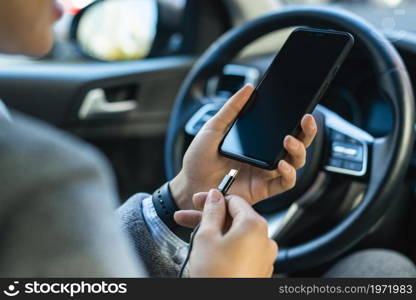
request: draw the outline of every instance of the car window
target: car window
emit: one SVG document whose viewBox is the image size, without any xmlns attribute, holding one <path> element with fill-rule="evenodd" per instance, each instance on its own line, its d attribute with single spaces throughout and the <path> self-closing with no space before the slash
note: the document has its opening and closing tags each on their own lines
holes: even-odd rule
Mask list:
<svg viewBox="0 0 416 300">
<path fill-rule="evenodd" d="M 416 12 L 416 1 L 412 0 L 275 0 L 284 5 L 294 4 L 327 5 L 335 5 L 340 6 L 357 14 L 365 18 L 378 28 L 384 31 L 405 31 L 416 32 L 416 18 L 414 17 Z"/>
</svg>

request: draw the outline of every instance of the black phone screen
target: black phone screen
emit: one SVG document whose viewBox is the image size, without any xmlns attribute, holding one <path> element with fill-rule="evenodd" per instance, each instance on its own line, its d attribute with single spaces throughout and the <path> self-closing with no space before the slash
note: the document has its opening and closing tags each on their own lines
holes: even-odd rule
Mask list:
<svg viewBox="0 0 416 300">
<path fill-rule="evenodd" d="M 302 29 L 292 33 L 274 60 L 246 106 L 232 126 L 220 146 L 220 151 L 225 154 L 240 159 L 247 158 L 262 162 L 266 167 L 273 163 L 283 150 L 283 141 L 286 135 L 294 133 L 303 115 L 314 107 L 317 103 L 311 106 L 328 77 L 333 70 L 352 38 L 350 35 L 337 32 Z"/>
</svg>

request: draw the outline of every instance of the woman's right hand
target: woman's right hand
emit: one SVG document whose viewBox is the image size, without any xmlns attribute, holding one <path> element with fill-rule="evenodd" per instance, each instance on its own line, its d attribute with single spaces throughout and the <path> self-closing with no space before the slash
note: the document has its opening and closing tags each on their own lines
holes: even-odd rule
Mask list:
<svg viewBox="0 0 416 300">
<path fill-rule="evenodd" d="M 253 210 L 248 202 L 239 196 L 229 195 L 226 200 L 218 190 L 211 190 L 208 194 L 205 203 L 199 230 L 196 234 L 189 264 L 189 277 L 271 277 L 273 273 L 273 267 L 278 251 L 276 242 L 268 238 L 268 228 L 266 220 Z"/>
</svg>

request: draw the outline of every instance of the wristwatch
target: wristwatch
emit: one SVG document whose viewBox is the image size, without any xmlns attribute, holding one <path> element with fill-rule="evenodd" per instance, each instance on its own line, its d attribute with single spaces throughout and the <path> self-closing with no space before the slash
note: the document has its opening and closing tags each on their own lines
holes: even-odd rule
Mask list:
<svg viewBox="0 0 416 300">
<path fill-rule="evenodd" d="M 163 185 L 153 193 L 152 198 L 153 204 L 157 214 L 159 217 L 165 224 L 171 230 L 178 226 L 173 217 L 175 212 L 179 210 L 176 204 L 173 199 L 169 186 L 169 182 L 167 182 Z"/>
</svg>

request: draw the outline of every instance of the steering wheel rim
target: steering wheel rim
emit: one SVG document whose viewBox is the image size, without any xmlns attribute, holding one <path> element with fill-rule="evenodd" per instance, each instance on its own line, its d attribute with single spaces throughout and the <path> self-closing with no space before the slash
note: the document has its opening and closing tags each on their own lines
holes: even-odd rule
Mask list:
<svg viewBox="0 0 416 300">
<path fill-rule="evenodd" d="M 326 233 L 300 245 L 288 248 L 280 249 L 276 267 L 278 271 L 288 273 L 319 265 L 337 257 L 353 246 L 366 235 L 366 231 L 361 228 L 372 228 L 388 208 L 391 202 L 389 198 L 394 188 L 403 178 L 410 159 L 414 136 L 414 102 L 411 84 L 403 61 L 391 43 L 366 21 L 346 11 L 334 8 L 301 6 L 280 10 L 246 23 L 227 32 L 208 49 L 196 63 L 186 78 L 178 94 L 172 113 L 165 145 L 165 165 L 168 179 L 174 178 L 179 166 L 174 163 L 178 153 L 178 138 L 184 127 L 183 117 L 189 115 L 189 107 L 193 99 L 192 93 L 198 93 L 198 84 L 219 70 L 227 63 L 232 60 L 242 48 L 261 36 L 283 28 L 295 26 L 309 26 L 342 30 L 351 33 L 368 54 L 376 71 L 380 88 L 385 96 L 391 101 L 394 113 L 394 127 L 387 137 L 375 140 L 373 146 L 374 150 L 371 160 L 375 162 L 385 162 L 376 172 L 372 172 L 368 188 L 362 201 L 347 217 Z"/>
</svg>

